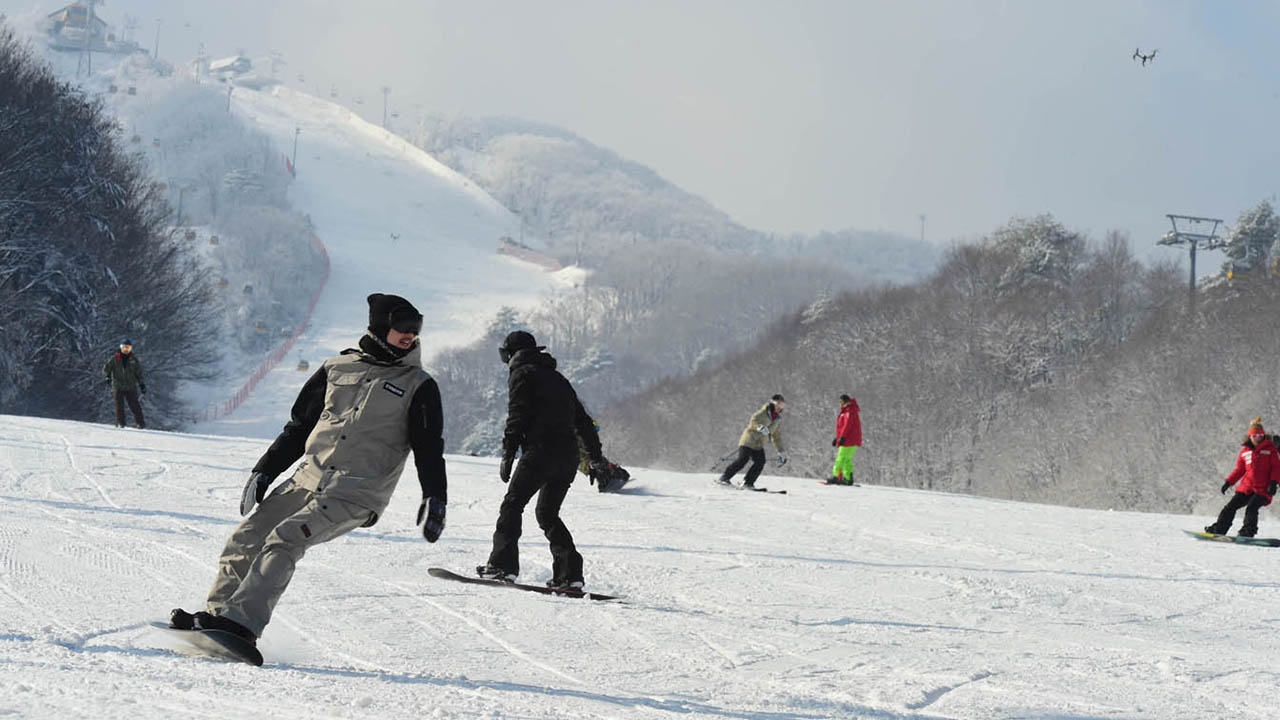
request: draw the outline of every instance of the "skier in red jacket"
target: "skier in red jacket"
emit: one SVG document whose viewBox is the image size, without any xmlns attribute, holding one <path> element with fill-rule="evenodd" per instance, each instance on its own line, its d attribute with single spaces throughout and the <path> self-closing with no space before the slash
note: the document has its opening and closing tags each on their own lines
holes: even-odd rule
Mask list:
<svg viewBox="0 0 1280 720">
<path fill-rule="evenodd" d="M 1222 484 L 1221 491 L 1224 495 L 1230 487 L 1239 481 L 1235 493 L 1221 511 L 1216 523 L 1205 527 L 1206 532 L 1222 535 L 1227 533 L 1239 508 L 1245 507 L 1244 521 L 1239 532 L 1240 537 L 1254 537 L 1257 531 L 1259 508 L 1270 504 L 1280 482 L 1280 455 L 1274 442 L 1274 437 L 1265 433 L 1260 416 L 1251 423 L 1237 458 L 1236 466 Z"/>
<path fill-rule="evenodd" d="M 859 406 L 855 398 L 843 393 L 840 397 L 840 410 L 836 425 L 836 435 L 831 446 L 838 448 L 832 472 L 832 477 L 827 480 L 828 484 L 853 485 L 853 456 L 862 443 L 862 435 L 859 412 Z"/>
</svg>

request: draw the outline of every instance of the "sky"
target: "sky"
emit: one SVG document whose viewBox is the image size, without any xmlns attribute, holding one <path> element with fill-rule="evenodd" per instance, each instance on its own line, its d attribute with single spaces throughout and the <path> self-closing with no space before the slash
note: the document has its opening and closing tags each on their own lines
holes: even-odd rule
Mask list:
<svg viewBox="0 0 1280 720">
<path fill-rule="evenodd" d="M 768 0 L 475 2 L 282 0 L 223 0 L 217 3 L 164 0 L 108 0 L 100 14 L 119 27 L 127 13 L 139 19 L 141 42 L 168 60 L 189 60 L 202 42 L 210 55 L 282 53 L 291 85 L 328 95 L 330 87 L 372 119 L 381 120 L 383 85 L 403 130 L 420 113 L 515 116 L 558 125 L 644 165 L 755 229 L 783 233 L 853 228 L 919 234 L 940 242 L 977 238 L 1015 217 L 1051 213 L 1072 228 L 1099 237 L 1113 229 L 1127 231 L 1137 249 L 1152 243 L 1170 227 L 1165 213 L 1218 217 L 1232 224 L 1239 213 L 1280 191 L 1272 169 L 1280 158 L 1280 138 L 1272 131 L 1280 108 L 1280 66 L 1274 61 L 1268 29 L 1280 25 L 1280 4 L 1247 0 L 1232 2 L 979 2 Z M 57 0 L 0 0 L 0 11 L 15 15 L 58 8 Z M 1145 68 L 1131 58 L 1135 48 L 1159 53 Z"/>
</svg>

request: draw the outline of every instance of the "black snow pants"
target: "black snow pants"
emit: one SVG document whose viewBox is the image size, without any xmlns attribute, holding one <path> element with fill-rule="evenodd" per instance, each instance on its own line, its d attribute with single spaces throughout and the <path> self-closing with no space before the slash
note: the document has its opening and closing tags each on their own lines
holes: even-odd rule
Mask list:
<svg viewBox="0 0 1280 720">
<path fill-rule="evenodd" d="M 560 509 L 575 477 L 579 460 L 577 442 L 569 435 L 564 442 L 540 444 L 526 449 L 516 466 L 501 505 L 488 564 L 512 575 L 519 575 L 518 541 L 522 533 L 522 517 L 524 509 L 535 493 L 539 495 L 534 516 L 549 543 L 553 561 L 553 582 L 565 583 L 583 580 L 583 558 L 577 551 L 571 534 L 559 516 Z"/>
<path fill-rule="evenodd" d="M 744 477 L 744 485 L 749 487 L 753 485 L 764 468 L 766 460 L 764 449 L 754 449 L 744 446 L 739 446 L 737 458 L 725 469 L 720 478 L 721 482 L 728 483 L 731 478 L 749 462 L 752 462 Z"/>
<path fill-rule="evenodd" d="M 1239 536 L 1252 537 L 1257 533 L 1259 509 L 1267 503 L 1267 498 L 1262 494 L 1236 492 L 1221 511 L 1217 520 L 1211 527 L 1216 534 L 1226 534 L 1230 528 L 1237 511 L 1240 507 L 1245 507 L 1244 521 L 1239 532 Z"/>
<path fill-rule="evenodd" d="M 139 429 L 145 428 L 145 422 L 137 391 L 117 390 L 114 393 L 114 405 L 117 427 L 124 427 L 125 421 L 124 405 L 126 400 Z"/>
</svg>

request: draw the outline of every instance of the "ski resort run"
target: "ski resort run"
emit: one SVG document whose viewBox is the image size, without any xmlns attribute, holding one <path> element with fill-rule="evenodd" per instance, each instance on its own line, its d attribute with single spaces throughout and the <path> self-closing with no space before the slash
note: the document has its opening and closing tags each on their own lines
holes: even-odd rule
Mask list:
<svg viewBox="0 0 1280 720">
<path fill-rule="evenodd" d="M 1271 704 L 1256 701 L 1266 662 L 1280 651 L 1264 610 L 1279 588 L 1280 550 L 1193 540 L 1184 534 L 1210 518 L 1081 510 L 877 487 L 821 487 L 813 479 L 762 477 L 761 482 L 788 494 L 749 493 L 713 487 L 713 476 L 635 469 L 623 493 L 597 493 L 579 477 L 564 510 L 586 562 L 587 589 L 625 598 L 603 603 L 468 585 L 430 577 L 429 566 L 467 572 L 485 558 L 502 490 L 495 459 L 449 456 L 450 516 L 442 539 L 429 546 L 413 526 L 419 495 L 410 470 L 381 521 L 308 553 L 258 645 L 266 661 L 261 668 L 200 658 L 148 623 L 165 620 L 171 607 L 198 606 L 209 586 L 222 542 L 239 518 L 237 508 L 246 473 L 269 443 L 261 439 L 179 434 L 0 416 L 0 658 L 0 711 L 18 718 L 93 717 L 168 720 L 175 717 L 518 718 L 695 718 L 755 720 L 861 718 L 880 720 L 1272 718 Z M 539 585 L 551 576 L 545 542 L 534 529 L 521 541 L 522 581 Z"/>
</svg>

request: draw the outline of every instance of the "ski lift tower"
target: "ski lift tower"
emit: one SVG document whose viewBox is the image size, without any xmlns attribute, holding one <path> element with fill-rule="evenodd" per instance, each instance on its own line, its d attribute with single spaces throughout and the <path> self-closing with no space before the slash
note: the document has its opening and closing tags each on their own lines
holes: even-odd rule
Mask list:
<svg viewBox="0 0 1280 720">
<path fill-rule="evenodd" d="M 1223 221 L 1219 219 L 1168 214 L 1173 230 L 1166 233 L 1157 243 L 1170 246 L 1179 245 L 1189 246 L 1190 268 L 1190 304 L 1194 307 L 1196 280 L 1196 249 L 1212 250 L 1225 247 L 1227 243 L 1215 233 Z M 1207 234 L 1202 232 L 1206 225 L 1209 225 Z"/>
<path fill-rule="evenodd" d="M 92 76 L 92 49 L 93 35 L 96 25 L 95 4 L 105 4 L 105 0 L 88 0 L 84 3 L 85 7 L 84 32 L 83 42 L 77 68 L 77 78 L 82 68 L 86 71 L 86 76 Z"/>
</svg>

